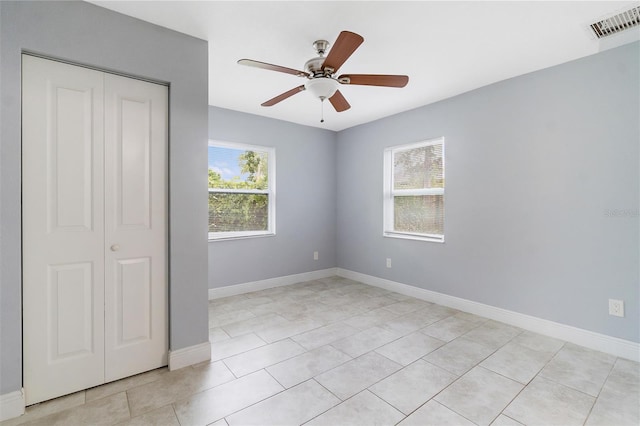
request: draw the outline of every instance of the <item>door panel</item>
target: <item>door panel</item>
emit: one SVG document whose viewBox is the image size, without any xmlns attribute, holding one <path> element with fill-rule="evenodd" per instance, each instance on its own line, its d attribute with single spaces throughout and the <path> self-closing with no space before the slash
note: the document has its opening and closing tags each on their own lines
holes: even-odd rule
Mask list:
<svg viewBox="0 0 640 426">
<path fill-rule="evenodd" d="M 24 382 L 26 403 L 31 404 L 104 383 L 104 263 L 103 120 L 103 74 L 98 72 L 23 55 L 22 133 L 23 285 Z"/>
<path fill-rule="evenodd" d="M 118 230 L 131 229 L 148 229 L 150 225 L 150 206 L 151 200 L 150 163 L 152 136 L 151 122 L 152 106 L 149 99 L 128 99 L 117 96 L 116 103 L 118 124 L 121 128 L 115 140 L 117 193 L 116 200 Z M 160 144 L 157 149 L 163 149 Z"/>
<path fill-rule="evenodd" d="M 167 201 L 166 193 L 167 165 L 167 87 L 112 75 L 105 75 L 105 179 L 107 183 L 105 187 L 106 269 L 105 314 L 106 320 L 105 339 L 105 372 L 107 382 L 166 365 L 168 348 L 166 245 Z"/>
<path fill-rule="evenodd" d="M 81 88 L 57 87 L 51 90 L 55 103 L 48 111 L 48 122 L 52 124 L 51 137 L 46 139 L 48 156 L 47 167 L 49 174 L 47 182 L 49 198 L 49 221 L 52 232 L 63 227 L 62 231 L 90 231 L 92 227 L 92 197 L 93 193 L 92 182 L 92 148 L 93 140 L 91 136 L 92 124 L 92 108 L 93 94 L 91 88 Z"/>
<path fill-rule="evenodd" d="M 93 320 L 92 316 L 93 306 L 93 291 L 94 287 L 92 269 L 92 264 L 87 262 L 73 264 L 55 265 L 49 265 L 49 276 L 47 292 L 49 304 L 48 308 L 50 320 L 49 325 L 51 338 L 49 342 L 49 361 L 54 362 L 64 360 L 68 358 L 78 358 L 92 355 L 93 349 Z"/>
<path fill-rule="evenodd" d="M 151 339 L 151 298 L 152 300 L 150 258 L 140 258 L 117 261 L 118 271 L 116 278 L 117 287 L 116 292 L 116 306 L 118 310 L 116 314 L 118 333 L 116 347 L 118 349 L 130 344 L 134 344 Z"/>
</svg>

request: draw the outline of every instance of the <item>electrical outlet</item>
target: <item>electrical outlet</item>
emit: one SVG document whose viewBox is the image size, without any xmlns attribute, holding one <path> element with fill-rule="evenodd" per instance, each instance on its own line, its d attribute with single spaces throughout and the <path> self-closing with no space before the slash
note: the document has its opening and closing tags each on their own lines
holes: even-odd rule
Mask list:
<svg viewBox="0 0 640 426">
<path fill-rule="evenodd" d="M 387 268 L 391 268 L 392 266 L 392 262 L 391 258 L 386 258 L 386 266 Z"/>
<path fill-rule="evenodd" d="M 320 259 L 319 258 L 319 253 L 318 251 L 314 251 L 313 255 L 313 259 L 316 260 Z"/>
<path fill-rule="evenodd" d="M 624 317 L 624 301 L 622 300 L 609 299 L 609 315 L 620 317 Z"/>
</svg>

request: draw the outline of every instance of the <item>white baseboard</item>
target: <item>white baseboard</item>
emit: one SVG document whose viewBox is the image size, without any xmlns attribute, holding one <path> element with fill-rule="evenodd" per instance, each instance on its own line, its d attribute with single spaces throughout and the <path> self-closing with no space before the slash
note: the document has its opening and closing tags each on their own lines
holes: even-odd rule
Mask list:
<svg viewBox="0 0 640 426">
<path fill-rule="evenodd" d="M 205 342 L 200 344 L 184 348 L 169 352 L 169 370 L 171 371 L 210 360 L 211 358 L 211 346 L 209 342 Z"/>
<path fill-rule="evenodd" d="M 640 344 L 626 340 L 602 334 L 508 310 L 428 290 L 344 269 L 338 267 L 337 275 L 377 287 L 463 311 L 512 325 L 541 334 L 556 338 L 582 346 L 634 361 L 640 362 Z"/>
<path fill-rule="evenodd" d="M 24 394 L 23 390 L 20 390 L 1 395 L 0 396 L 0 421 L 2 421 L 13 418 L 21 416 L 25 413 L 25 403 Z"/>
<path fill-rule="evenodd" d="M 297 274 L 256 281 L 216 288 L 209 289 L 208 294 L 209 300 L 232 296 L 271 288 L 293 284 L 301 282 L 334 276 L 337 274 L 336 268 L 327 268 L 329 269 L 320 270 Z"/>
</svg>

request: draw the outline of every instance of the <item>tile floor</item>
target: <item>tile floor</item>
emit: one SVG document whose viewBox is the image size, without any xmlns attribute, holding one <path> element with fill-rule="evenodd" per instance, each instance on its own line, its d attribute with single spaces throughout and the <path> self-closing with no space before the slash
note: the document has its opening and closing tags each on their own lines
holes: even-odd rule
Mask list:
<svg viewBox="0 0 640 426">
<path fill-rule="evenodd" d="M 297 425 L 589 425 L 640 425 L 640 364 L 490 320 L 338 277 L 332 277 L 211 301 L 209 305 L 209 333 L 212 344 L 212 361 L 170 372 L 163 368 L 27 408 L 27 415 L 1 424 L 78 425 Z"/>
</svg>

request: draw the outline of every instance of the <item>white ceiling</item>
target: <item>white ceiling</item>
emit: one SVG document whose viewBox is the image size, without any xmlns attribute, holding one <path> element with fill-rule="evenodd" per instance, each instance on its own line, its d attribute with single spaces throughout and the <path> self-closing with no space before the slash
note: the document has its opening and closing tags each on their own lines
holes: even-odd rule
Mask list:
<svg viewBox="0 0 640 426">
<path fill-rule="evenodd" d="M 257 1 L 91 1 L 97 5 L 209 41 L 209 104 L 225 108 L 337 131 L 444 99 L 482 86 L 589 55 L 609 47 L 594 38 L 588 29 L 588 24 L 636 5 L 638 1 L 500 2 L 470 1 L 319 1 Z M 341 30 L 350 30 L 363 36 L 365 41 L 340 69 L 339 73 L 405 74 L 410 77 L 409 84 L 403 89 L 361 86 L 342 86 L 341 91 L 352 107 L 343 113 L 336 113 L 328 102 L 324 107 L 325 123 L 320 123 L 321 103 L 307 92 L 300 93 L 272 107 L 260 107 L 262 102 L 304 83 L 305 79 L 291 75 L 238 65 L 237 60 L 247 58 L 297 69 L 304 69 L 304 62 L 316 55 L 311 43 L 318 39 L 326 39 L 332 44 Z M 631 34 L 614 36 L 609 45 L 622 44 L 638 37 L 640 29 L 636 28 Z"/>
</svg>

